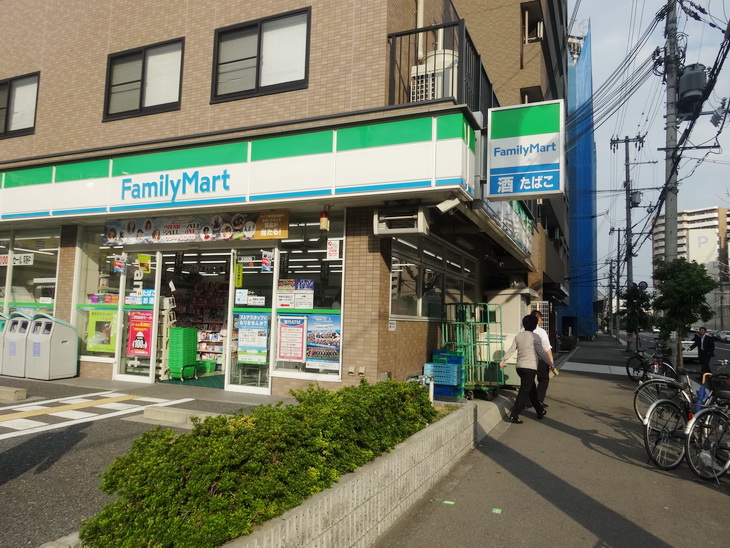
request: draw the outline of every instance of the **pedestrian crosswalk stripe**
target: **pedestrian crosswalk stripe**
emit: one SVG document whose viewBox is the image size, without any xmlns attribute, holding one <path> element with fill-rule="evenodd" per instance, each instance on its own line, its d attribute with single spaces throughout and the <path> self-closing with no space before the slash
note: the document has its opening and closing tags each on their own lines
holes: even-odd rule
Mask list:
<svg viewBox="0 0 730 548">
<path fill-rule="evenodd" d="M 5 422 L 2 426 L 15 430 L 25 430 L 40 427 L 45 425 L 44 423 L 37 421 L 26 419 L 17 419 Z"/>
<path fill-rule="evenodd" d="M 110 398 L 104 398 L 97 400 L 93 400 L 65 405 L 51 408 L 46 407 L 42 409 L 31 409 L 5 415 L 0 415 L 0 423 L 11 420 L 48 414 L 50 408 L 55 412 L 63 411 L 89 407 L 98 407 L 102 404 L 106 404 L 139 398 L 139 396 L 126 394 Z"/>
<path fill-rule="evenodd" d="M 110 403 L 104 403 L 93 406 L 103 409 L 113 410 L 117 411 L 121 410 L 130 409 L 136 407 L 140 407 L 136 404 L 129 404 L 114 402 Z"/>
<path fill-rule="evenodd" d="M 54 412 L 48 413 L 48 416 L 52 416 L 56 417 L 76 420 L 77 419 L 85 418 L 97 415 L 96 413 L 92 413 L 73 410 L 67 410 L 69 411 Z"/>
<path fill-rule="evenodd" d="M 47 424 L 23 418 L 18 418 L 0 423 L 0 427 L 5 428 L 10 428 L 17 431 L 4 433 L 0 433 L 0 440 L 2 440 L 25 435 L 34 434 L 94 421 L 127 415 L 141 411 L 148 407 L 166 407 L 185 403 L 195 400 L 192 398 L 185 398 L 176 400 L 165 400 L 159 403 L 151 403 L 147 405 L 143 405 L 135 406 L 129 409 L 98 414 L 92 414 L 89 417 L 52 424 Z M 55 411 L 61 408 L 54 408 Z"/>
</svg>

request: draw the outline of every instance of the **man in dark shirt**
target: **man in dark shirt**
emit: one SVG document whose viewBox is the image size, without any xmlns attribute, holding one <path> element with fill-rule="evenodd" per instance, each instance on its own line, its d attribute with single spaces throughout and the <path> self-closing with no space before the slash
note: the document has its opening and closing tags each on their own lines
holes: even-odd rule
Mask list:
<svg viewBox="0 0 730 548">
<path fill-rule="evenodd" d="M 698 348 L 698 356 L 701 366 L 701 373 L 711 373 L 710 364 L 710 358 L 714 356 L 714 338 L 706 334 L 706 327 L 700 327 L 698 331 L 694 336 L 693 342 L 689 349 Z"/>
</svg>

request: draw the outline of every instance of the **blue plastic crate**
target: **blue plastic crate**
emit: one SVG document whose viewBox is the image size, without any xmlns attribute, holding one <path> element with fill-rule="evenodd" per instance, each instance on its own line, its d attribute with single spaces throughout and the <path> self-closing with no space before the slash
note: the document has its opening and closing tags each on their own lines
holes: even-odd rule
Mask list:
<svg viewBox="0 0 730 548">
<path fill-rule="evenodd" d="M 456 364 L 448 364 L 430 362 L 425 364 L 424 365 L 424 375 L 433 376 L 435 384 L 448 385 L 455 386 L 461 384 L 461 367 Z"/>
<path fill-rule="evenodd" d="M 463 397 L 462 390 L 455 386 L 451 386 L 438 384 L 434 384 L 434 398 L 444 397 L 451 398 L 456 398 Z"/>
</svg>

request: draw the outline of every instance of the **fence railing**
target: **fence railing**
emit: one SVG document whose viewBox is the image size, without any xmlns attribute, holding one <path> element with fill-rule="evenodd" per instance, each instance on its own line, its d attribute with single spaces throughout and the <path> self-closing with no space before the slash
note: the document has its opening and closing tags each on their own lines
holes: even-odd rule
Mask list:
<svg viewBox="0 0 730 548">
<path fill-rule="evenodd" d="M 499 106 L 492 86 L 477 50 L 467 31 L 463 20 L 395 33 L 388 36 L 390 60 L 389 81 L 389 101 L 390 105 L 436 101 L 451 98 L 458 104 L 466 104 L 472 112 L 483 112 L 485 124 L 488 108 Z"/>
</svg>

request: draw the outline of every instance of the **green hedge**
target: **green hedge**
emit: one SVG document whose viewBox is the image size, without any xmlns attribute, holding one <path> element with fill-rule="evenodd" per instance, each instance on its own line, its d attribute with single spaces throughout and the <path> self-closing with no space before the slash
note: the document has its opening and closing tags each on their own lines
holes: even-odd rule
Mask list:
<svg viewBox="0 0 730 548">
<path fill-rule="evenodd" d="M 417 384 L 388 381 L 372 385 L 366 383 L 334 392 L 315 387 L 292 392 L 299 405 L 260 406 L 247 415 L 219 416 L 197 421 L 191 433 L 179 434 L 158 427 L 135 440 L 129 453 L 119 457 L 102 476 L 102 490 L 118 497 L 81 526 L 80 537 L 87 547 L 212 547 L 251 532 L 254 527 L 300 504 L 310 496 L 331 486 L 340 476 L 376 458 L 427 425 L 436 415 L 425 388 Z"/>
</svg>

